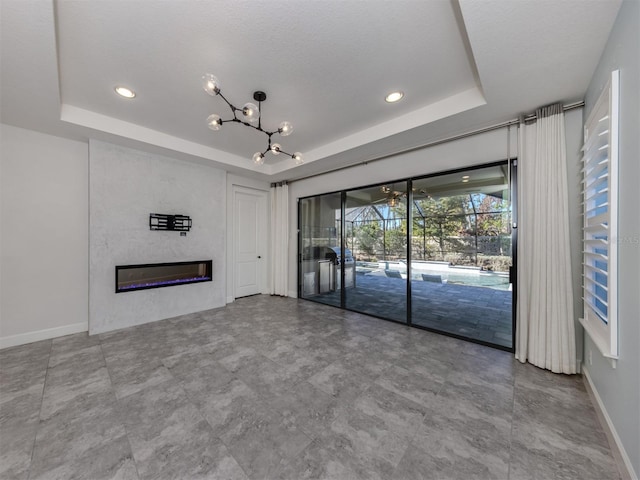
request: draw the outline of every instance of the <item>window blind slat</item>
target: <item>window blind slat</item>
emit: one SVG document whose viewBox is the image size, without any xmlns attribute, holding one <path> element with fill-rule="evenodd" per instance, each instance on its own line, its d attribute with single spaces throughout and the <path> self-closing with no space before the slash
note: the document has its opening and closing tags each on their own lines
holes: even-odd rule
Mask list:
<svg viewBox="0 0 640 480">
<path fill-rule="evenodd" d="M 591 186 L 594 182 L 608 178 L 608 174 L 607 170 L 609 165 L 600 165 L 589 172 L 585 176 L 585 182 L 584 182 L 587 187 Z"/>
<path fill-rule="evenodd" d="M 590 293 L 585 293 L 585 297 L 586 296 L 588 301 L 591 300 L 593 301 L 589 303 L 591 303 L 597 305 L 597 302 L 599 302 L 603 305 L 608 308 L 608 304 L 607 300 L 604 299 L 599 296 L 593 292 L 588 292 Z"/>
<path fill-rule="evenodd" d="M 604 261 L 608 261 L 608 256 L 603 254 L 593 252 L 589 251 L 583 251 L 583 254 L 588 257 L 595 259 L 598 259 Z"/>
<path fill-rule="evenodd" d="M 592 208 L 587 209 L 584 213 L 590 218 L 593 216 L 589 215 L 594 212 L 596 212 L 608 207 L 608 202 L 600 204 L 598 204 Z M 608 212 L 607 212 L 602 213 L 608 215 L 609 217 Z M 597 215 L 592 215 L 595 216 Z"/>
<path fill-rule="evenodd" d="M 590 235 L 603 234 L 603 235 L 607 233 L 608 231 L 607 226 L 602 224 L 594 224 L 596 225 L 588 226 L 583 228 L 584 232 L 590 234 Z"/>
<path fill-rule="evenodd" d="M 600 274 L 608 277 L 608 273 L 605 271 L 596 267 L 587 264 L 583 264 L 584 269 L 586 274 L 582 275 L 586 278 L 588 276 L 586 272 L 597 274 L 595 273 Z"/>
<path fill-rule="evenodd" d="M 597 314 L 602 318 L 605 323 L 607 322 L 606 317 L 607 319 L 607 315 L 600 310 L 597 306 L 585 300 L 585 304 L 590 308 Z"/>
<path fill-rule="evenodd" d="M 590 136 L 590 137 L 587 141 L 583 147 L 583 151 L 587 151 L 591 149 L 599 143 L 605 142 L 609 141 L 607 139 L 609 130 L 602 124 L 597 124 L 600 125 L 596 129 Z M 605 138 L 602 137 L 605 136 Z"/>
<path fill-rule="evenodd" d="M 608 292 L 608 286 L 606 286 L 601 283 L 597 282 L 590 277 L 589 276 L 585 276 L 584 279 L 586 282 L 595 287 L 596 286 L 603 289 Z"/>
<path fill-rule="evenodd" d="M 606 212 L 592 217 L 585 218 L 586 225 L 585 227 L 585 231 L 587 227 L 599 226 L 606 231 L 608 227 L 607 227 L 609 220 L 609 214 L 610 213 Z"/>
<path fill-rule="evenodd" d="M 608 246 L 608 242 L 606 240 L 602 239 L 588 239 L 584 240 L 584 243 L 591 246 Z"/>
<path fill-rule="evenodd" d="M 597 150 L 585 152 L 585 155 L 583 159 L 583 166 L 581 170 L 582 173 L 586 172 L 590 172 L 593 168 L 597 168 L 599 165 L 606 164 L 608 160 L 608 157 L 605 152 Z"/>
</svg>

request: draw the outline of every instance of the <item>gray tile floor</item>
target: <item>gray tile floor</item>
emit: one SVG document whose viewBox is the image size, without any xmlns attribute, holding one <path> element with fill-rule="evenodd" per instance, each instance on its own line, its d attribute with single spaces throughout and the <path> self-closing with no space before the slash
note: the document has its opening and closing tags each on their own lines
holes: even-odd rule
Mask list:
<svg viewBox="0 0 640 480">
<path fill-rule="evenodd" d="M 517 362 L 507 353 L 310 302 L 264 296 L 242 299 L 227 307 L 91 337 L 79 334 L 0 351 L 1 381 L 0 410 L 0 479 L 205 479 L 421 479 L 619 479 L 607 442 L 580 376 L 560 376 Z"/>
<path fill-rule="evenodd" d="M 414 324 L 509 348 L 512 347 L 512 291 L 484 287 L 449 283 L 440 284 L 415 280 L 411 282 L 412 294 L 412 320 Z M 356 278 L 356 287 L 346 289 L 346 307 L 352 310 L 402 322 L 406 322 L 406 279 L 389 278 L 383 275 L 359 274 Z M 340 307 L 340 290 L 308 297 L 311 300 Z"/>
</svg>

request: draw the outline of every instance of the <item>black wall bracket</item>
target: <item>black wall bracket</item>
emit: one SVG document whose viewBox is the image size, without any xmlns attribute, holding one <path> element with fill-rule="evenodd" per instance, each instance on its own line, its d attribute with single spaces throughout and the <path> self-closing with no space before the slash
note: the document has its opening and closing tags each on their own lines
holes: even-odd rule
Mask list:
<svg viewBox="0 0 640 480">
<path fill-rule="evenodd" d="M 190 231 L 193 222 L 189 216 L 178 214 L 174 215 L 151 213 L 149 219 L 149 224 L 150 230 L 158 230 L 175 231 L 186 232 Z"/>
</svg>

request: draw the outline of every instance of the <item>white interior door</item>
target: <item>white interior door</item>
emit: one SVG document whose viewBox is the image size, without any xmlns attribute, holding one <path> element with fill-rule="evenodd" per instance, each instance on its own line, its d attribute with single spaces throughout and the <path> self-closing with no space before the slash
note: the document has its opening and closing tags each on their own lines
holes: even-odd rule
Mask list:
<svg viewBox="0 0 640 480">
<path fill-rule="evenodd" d="M 240 187 L 234 187 L 234 296 L 237 298 L 266 292 L 267 267 L 266 256 L 269 249 L 267 226 L 268 212 L 267 208 L 269 192 Z"/>
</svg>

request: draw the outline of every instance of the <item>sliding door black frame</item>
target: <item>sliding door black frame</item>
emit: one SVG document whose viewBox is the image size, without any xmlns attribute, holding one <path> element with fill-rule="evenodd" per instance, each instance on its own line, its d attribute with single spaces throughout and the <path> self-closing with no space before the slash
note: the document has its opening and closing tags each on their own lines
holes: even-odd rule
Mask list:
<svg viewBox="0 0 640 480">
<path fill-rule="evenodd" d="M 515 353 L 516 343 L 516 339 L 518 284 L 517 276 L 518 268 L 518 212 L 518 171 L 517 166 L 518 162 L 517 158 L 509 160 L 510 183 L 511 207 L 511 237 L 512 259 L 512 266 L 510 270 L 510 281 L 512 285 L 512 347 L 511 351 Z"/>
<path fill-rule="evenodd" d="M 407 275 L 406 296 L 407 294 L 406 303 L 406 321 L 407 325 L 412 326 L 412 310 L 411 267 L 412 255 L 411 251 L 412 241 L 413 219 L 413 179 L 407 179 L 407 203 L 406 207 L 407 215 L 407 233 L 406 237 L 407 253 Z"/>
</svg>

